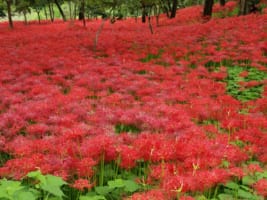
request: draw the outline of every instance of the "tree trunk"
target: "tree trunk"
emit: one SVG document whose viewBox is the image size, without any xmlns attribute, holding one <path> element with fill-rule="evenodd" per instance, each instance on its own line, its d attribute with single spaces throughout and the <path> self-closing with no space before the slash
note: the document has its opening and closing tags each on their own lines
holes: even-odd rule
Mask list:
<svg viewBox="0 0 267 200">
<path fill-rule="evenodd" d="M 95 53 L 97 49 L 98 39 L 98 38 L 104 26 L 104 24 L 106 20 L 105 18 L 102 18 L 102 20 L 101 24 L 96 33 L 94 41 L 94 46 L 93 49 Z"/>
<path fill-rule="evenodd" d="M 240 3 L 239 7 L 240 5 L 239 15 L 246 15 L 250 13 L 250 6 L 253 5 L 252 2 L 251 2 L 248 0 L 240 0 L 239 5 Z"/>
<path fill-rule="evenodd" d="M 86 26 L 85 11 L 85 1 L 83 0 L 82 1 L 79 11 L 79 20 L 82 20 L 83 22 L 83 26 L 85 27 Z"/>
<path fill-rule="evenodd" d="M 153 28 L 151 23 L 151 19 L 150 14 L 148 17 L 148 21 L 149 27 L 151 34 L 153 34 Z"/>
<path fill-rule="evenodd" d="M 63 21 L 66 21 L 66 17 L 58 1 L 59 0 L 54 0 L 55 3 L 62 17 Z"/>
<path fill-rule="evenodd" d="M 26 11 L 23 11 L 24 20 L 24 24 L 27 25 L 27 18 Z"/>
<path fill-rule="evenodd" d="M 48 3 L 49 9 L 50 18 L 51 22 L 54 22 L 54 15 L 53 4 L 51 4 L 50 2 Z"/>
<path fill-rule="evenodd" d="M 45 5 L 44 8 L 44 12 L 46 20 L 48 20 L 48 15 L 47 10 Z"/>
<path fill-rule="evenodd" d="M 212 10 L 214 2 L 214 0 L 205 0 L 204 7 L 203 16 L 206 17 L 211 17 L 212 15 Z"/>
<path fill-rule="evenodd" d="M 167 18 L 170 18 L 170 15 L 169 10 L 165 3 L 165 0 L 160 0 L 160 5 L 162 9 L 166 14 Z"/>
<path fill-rule="evenodd" d="M 41 24 L 41 23 L 40 10 L 36 11 L 36 12 L 38 16 L 38 23 Z"/>
<path fill-rule="evenodd" d="M 71 21 L 72 19 L 72 8 L 71 1 L 70 0 L 68 1 L 69 11 L 69 17 Z"/>
<path fill-rule="evenodd" d="M 178 1 L 179 0 L 173 0 L 172 8 L 170 18 L 175 18 L 176 14 L 177 7 Z"/>
<path fill-rule="evenodd" d="M 225 0 L 220 0 L 220 5 L 223 6 L 227 3 L 226 2 Z"/>
<path fill-rule="evenodd" d="M 142 9 L 142 23 L 145 23 L 146 21 L 146 10 L 144 6 Z"/>
<path fill-rule="evenodd" d="M 14 26 L 13 25 L 12 14 L 11 9 L 11 5 L 12 1 L 10 0 L 6 0 L 7 6 L 8 17 L 9 25 L 9 26 L 12 30 Z"/>
</svg>

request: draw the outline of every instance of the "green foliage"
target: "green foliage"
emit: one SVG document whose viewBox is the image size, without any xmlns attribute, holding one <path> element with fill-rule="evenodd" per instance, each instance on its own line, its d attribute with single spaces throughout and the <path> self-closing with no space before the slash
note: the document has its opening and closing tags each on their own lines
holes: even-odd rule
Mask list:
<svg viewBox="0 0 267 200">
<path fill-rule="evenodd" d="M 0 166 L 3 166 L 8 160 L 12 159 L 12 156 L 9 154 L 3 151 L 0 151 Z"/>
<path fill-rule="evenodd" d="M 260 98 L 263 91 L 263 85 L 260 81 L 267 79 L 267 73 L 263 71 L 258 70 L 256 67 L 251 66 L 251 62 L 247 60 L 240 60 L 235 63 L 237 64 L 234 64 L 234 62 L 230 60 L 224 60 L 220 62 L 216 62 L 210 61 L 205 64 L 205 66 L 209 72 L 219 71 L 220 67 L 223 66 L 227 67 L 228 77 L 224 80 L 227 84 L 227 92 L 235 98 L 243 102 Z M 247 83 L 251 81 L 255 81 L 260 83 L 254 86 L 246 87 L 241 87 L 240 82 Z M 244 77 L 239 76 L 241 75 L 239 74 L 245 71 L 249 72 L 248 73 L 248 75 Z"/>
<path fill-rule="evenodd" d="M 152 60 L 160 58 L 162 55 L 162 53 L 165 51 L 163 49 L 159 49 L 157 54 L 154 54 L 150 53 L 144 58 L 140 59 L 141 62 L 150 62 Z"/>
<path fill-rule="evenodd" d="M 224 185 L 222 187 L 220 192 L 216 197 L 217 199 L 222 200 L 227 200 L 242 199 L 257 200 L 261 200 L 265 199 L 261 196 L 258 196 L 255 192 L 252 187 L 252 185 L 261 179 L 267 179 L 267 171 L 262 171 L 264 172 L 256 172 L 252 174 L 249 174 L 245 176 L 239 181 L 230 181 Z"/>
<path fill-rule="evenodd" d="M 253 100 L 261 97 L 261 94 L 263 90 L 263 85 L 261 84 L 251 87 L 243 89 L 241 88 L 240 83 L 240 82 L 259 81 L 263 80 L 267 78 L 267 74 L 265 72 L 261 71 L 260 71 L 254 67 L 246 66 L 248 67 L 234 66 L 227 66 L 228 70 L 228 76 L 225 81 L 226 81 L 227 85 L 227 92 L 237 99 L 241 101 L 244 101 Z M 239 74 L 245 70 L 249 73 L 247 77 L 240 77 Z"/>
<path fill-rule="evenodd" d="M 31 172 L 27 174 L 27 177 L 32 179 L 36 181 L 38 181 L 38 183 L 34 185 L 36 187 L 34 188 L 40 189 L 49 195 L 52 195 L 56 197 L 60 197 L 57 199 L 62 199 L 64 195 L 61 189 L 62 186 L 68 183 L 62 180 L 62 178 L 50 175 L 43 175 L 40 170 L 36 170 L 38 171 Z"/>
<path fill-rule="evenodd" d="M 115 125 L 115 133 L 119 134 L 124 132 L 139 133 L 141 131 L 140 128 L 139 129 L 136 125 L 132 124 L 125 124 L 119 123 Z"/>
<path fill-rule="evenodd" d="M 0 199 L 17 200 L 33 200 L 37 199 L 40 195 L 40 193 L 35 189 L 30 188 L 27 186 L 23 186 L 21 182 L 3 179 L 1 180 L 0 181 Z"/>
</svg>

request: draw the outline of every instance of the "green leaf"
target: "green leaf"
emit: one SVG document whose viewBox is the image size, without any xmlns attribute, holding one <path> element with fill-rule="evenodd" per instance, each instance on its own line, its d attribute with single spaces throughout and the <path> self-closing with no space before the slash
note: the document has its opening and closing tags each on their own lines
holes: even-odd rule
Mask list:
<svg viewBox="0 0 267 200">
<path fill-rule="evenodd" d="M 26 176 L 30 178 L 32 178 L 39 181 L 41 185 L 42 184 L 46 184 L 46 179 L 44 175 L 42 174 L 40 170 L 36 170 L 38 171 L 29 172 Z"/>
<path fill-rule="evenodd" d="M 233 182 L 228 182 L 225 186 L 228 188 L 235 190 L 238 190 L 239 189 L 239 185 L 237 183 Z"/>
<path fill-rule="evenodd" d="M 106 200 L 106 198 L 105 197 L 100 195 L 89 196 L 85 195 L 87 196 L 81 196 L 80 195 L 79 200 Z"/>
<path fill-rule="evenodd" d="M 246 191 L 245 191 L 241 189 L 239 189 L 237 193 L 238 197 L 239 197 L 252 200 L 258 198 L 251 193 Z"/>
<path fill-rule="evenodd" d="M 57 197 L 63 197 L 64 195 L 64 194 L 61 189 L 61 185 L 62 186 L 66 184 L 68 184 L 60 177 L 59 177 L 51 175 L 46 175 L 45 178 L 45 182 L 41 183 L 40 186 L 41 189 L 52 194 Z"/>
<path fill-rule="evenodd" d="M 35 200 L 39 197 L 33 193 L 29 191 L 20 191 L 16 193 L 14 197 L 16 197 L 13 199 L 20 200 Z"/>
<path fill-rule="evenodd" d="M 218 197 L 219 200 L 233 200 L 234 198 L 232 195 L 228 194 L 219 194 Z"/>
<path fill-rule="evenodd" d="M 132 180 L 124 180 L 125 189 L 123 189 L 127 192 L 131 192 L 132 193 L 138 190 L 140 187 L 137 183 Z"/>
<path fill-rule="evenodd" d="M 125 186 L 125 185 L 122 179 L 116 179 L 113 181 L 108 181 L 108 185 L 112 188 L 121 188 Z"/>
<path fill-rule="evenodd" d="M 45 176 L 47 183 L 47 185 L 51 185 L 60 187 L 67 184 L 61 177 L 59 177 L 51 175 L 47 175 Z"/>
<path fill-rule="evenodd" d="M 252 178 L 254 177 L 248 176 L 244 176 L 242 179 L 242 183 L 245 185 L 249 185 L 249 186 L 255 183 L 257 181 Z"/>
<path fill-rule="evenodd" d="M 95 189 L 96 193 L 104 196 L 111 192 L 114 188 L 112 188 L 108 186 L 97 186 L 99 187 L 95 187 Z"/>
<path fill-rule="evenodd" d="M 0 198 L 6 198 L 10 199 L 12 197 L 13 199 L 13 196 L 15 193 L 16 192 L 25 188 L 23 187 L 25 186 L 21 186 L 21 183 L 18 181 L 12 181 L 4 179 L 0 180 Z"/>
<path fill-rule="evenodd" d="M 64 194 L 61 190 L 60 187 L 56 187 L 52 185 L 41 185 L 41 189 L 49 193 L 55 195 L 53 196 L 62 197 L 64 196 Z"/>
<path fill-rule="evenodd" d="M 267 179 L 267 171 L 263 171 L 265 172 L 257 172 L 255 173 L 257 181 L 263 178 Z"/>
</svg>

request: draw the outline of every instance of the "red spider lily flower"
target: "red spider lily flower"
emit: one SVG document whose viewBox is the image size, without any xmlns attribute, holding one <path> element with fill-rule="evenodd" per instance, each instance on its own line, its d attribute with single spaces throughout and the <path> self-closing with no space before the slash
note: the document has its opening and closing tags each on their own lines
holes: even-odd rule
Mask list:
<svg viewBox="0 0 267 200">
<path fill-rule="evenodd" d="M 82 191 L 86 189 L 90 190 L 93 186 L 95 184 L 90 184 L 88 180 L 87 179 L 83 179 L 79 178 L 81 179 L 75 180 L 75 181 L 71 186 L 74 188 L 79 190 Z"/>
<path fill-rule="evenodd" d="M 267 180 L 265 179 L 260 179 L 260 180 L 256 182 L 253 186 L 253 187 L 259 195 L 262 195 L 263 197 L 267 197 Z"/>
<path fill-rule="evenodd" d="M 231 167 L 233 168 L 229 168 L 229 173 L 230 175 L 238 178 L 239 179 L 241 179 L 245 174 L 242 168 L 238 167 Z"/>
<path fill-rule="evenodd" d="M 76 166 L 77 172 L 79 177 L 85 177 L 89 178 L 93 176 L 93 168 L 96 164 L 96 162 L 91 158 L 84 158 L 81 160 L 76 162 Z"/>
<path fill-rule="evenodd" d="M 129 198 L 124 199 L 126 200 L 165 200 L 170 199 L 165 193 L 161 190 L 156 190 L 154 189 L 147 192 L 143 193 L 136 193 Z"/>
<path fill-rule="evenodd" d="M 125 169 L 130 169 L 134 167 L 136 163 L 137 160 L 139 159 L 138 152 L 132 147 L 124 145 L 120 145 L 117 149 L 118 154 L 120 158 L 120 167 L 121 167 Z"/>
<path fill-rule="evenodd" d="M 255 172 L 263 172 L 263 169 L 257 164 L 249 164 L 247 167 L 248 173 L 251 174 L 255 174 Z"/>
</svg>

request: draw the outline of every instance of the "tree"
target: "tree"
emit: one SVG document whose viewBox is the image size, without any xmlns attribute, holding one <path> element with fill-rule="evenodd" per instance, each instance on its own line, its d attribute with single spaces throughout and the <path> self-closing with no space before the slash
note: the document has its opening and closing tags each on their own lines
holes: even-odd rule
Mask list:
<svg viewBox="0 0 267 200">
<path fill-rule="evenodd" d="M 258 11 L 258 7 L 257 9 L 256 4 L 260 3 L 259 2 L 259 0 L 240 0 L 239 3 L 240 8 L 239 11 L 239 15 L 246 15 L 250 13 L 252 13 Z"/>
<path fill-rule="evenodd" d="M 15 11 L 19 13 L 22 13 L 24 17 L 24 23 L 27 24 L 27 13 L 30 13 L 31 12 L 30 7 L 30 2 L 25 0 L 20 0 L 15 2 L 16 9 Z"/>
<path fill-rule="evenodd" d="M 62 17 L 63 21 L 66 21 L 66 17 L 61 7 L 59 0 L 54 0 L 54 2 L 56 5 Z M 84 1 L 85 0 L 83 0 L 83 1 Z M 62 2 L 61 1 L 61 3 L 62 3 Z"/>
<path fill-rule="evenodd" d="M 13 0 L 5 0 L 7 7 L 8 18 L 9 24 L 9 26 L 12 30 L 14 26 L 13 24 L 11 7 L 12 1 Z"/>
<path fill-rule="evenodd" d="M 204 5 L 203 16 L 206 17 L 211 17 L 212 15 L 212 10 L 214 2 L 214 0 L 206 0 L 204 1 Z M 225 4 L 225 0 L 221 0 L 219 1 L 221 6 L 224 6 Z"/>
<path fill-rule="evenodd" d="M 206 17 L 211 17 L 212 13 L 213 3 L 214 5 L 214 0 L 206 0 L 204 1 L 204 5 L 203 16 Z"/>
<path fill-rule="evenodd" d="M 170 18 L 175 18 L 176 14 L 177 7 L 178 1 L 179 0 L 173 0 L 172 2 L 172 6 Z"/>
<path fill-rule="evenodd" d="M 4 11 L 5 9 L 4 10 L 4 5 L 2 3 L 4 2 L 0 2 L 0 17 L 6 17 L 6 15 Z"/>
<path fill-rule="evenodd" d="M 47 1 L 45 0 L 30 0 L 31 7 L 36 11 L 38 18 L 39 25 L 41 22 L 41 20 L 40 13 L 43 8 L 45 8 Z M 46 15 L 47 17 L 47 14 Z"/>
</svg>

